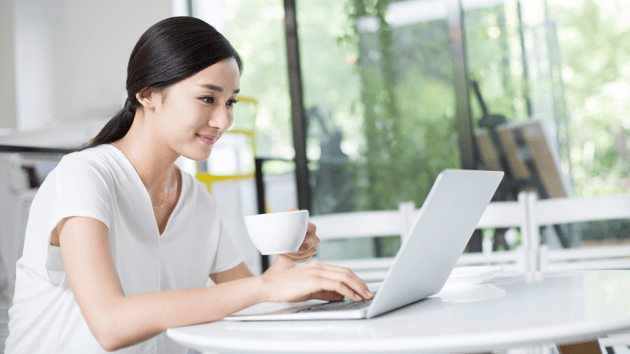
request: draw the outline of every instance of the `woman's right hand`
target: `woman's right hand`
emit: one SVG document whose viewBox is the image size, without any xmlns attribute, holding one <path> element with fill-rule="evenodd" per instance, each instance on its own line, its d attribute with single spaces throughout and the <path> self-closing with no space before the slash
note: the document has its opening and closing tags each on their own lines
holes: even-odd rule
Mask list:
<svg viewBox="0 0 630 354">
<path fill-rule="evenodd" d="M 374 296 L 369 290 L 366 284 L 354 273 L 350 269 L 323 263 L 315 260 L 305 265 L 270 274 L 264 274 L 260 276 L 263 281 L 264 286 L 262 290 L 265 302 L 296 302 L 314 299 L 337 301 L 347 297 L 355 301 L 370 299 Z"/>
</svg>

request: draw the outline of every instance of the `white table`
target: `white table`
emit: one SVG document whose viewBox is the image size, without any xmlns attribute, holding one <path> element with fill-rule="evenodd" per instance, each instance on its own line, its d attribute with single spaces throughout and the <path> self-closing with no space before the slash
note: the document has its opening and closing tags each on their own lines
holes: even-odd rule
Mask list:
<svg viewBox="0 0 630 354">
<path fill-rule="evenodd" d="M 432 297 L 370 320 L 334 321 L 250 322 L 219 321 L 200 325 L 169 329 L 166 334 L 178 343 L 198 350 L 228 353 L 388 353 L 400 352 L 429 353 L 475 352 L 549 343 L 564 344 L 592 340 L 610 333 L 630 330 L 630 271 L 589 271 L 583 272 L 501 274 L 487 284 L 468 287 L 446 289 Z"/>
</svg>

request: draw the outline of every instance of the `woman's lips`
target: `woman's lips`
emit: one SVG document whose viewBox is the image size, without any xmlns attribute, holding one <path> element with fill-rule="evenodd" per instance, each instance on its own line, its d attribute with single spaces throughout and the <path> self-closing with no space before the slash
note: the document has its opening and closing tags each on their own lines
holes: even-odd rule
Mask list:
<svg viewBox="0 0 630 354">
<path fill-rule="evenodd" d="M 215 143 L 217 139 L 217 137 L 216 135 L 206 134 L 198 134 L 199 139 L 208 145 L 211 145 Z"/>
</svg>

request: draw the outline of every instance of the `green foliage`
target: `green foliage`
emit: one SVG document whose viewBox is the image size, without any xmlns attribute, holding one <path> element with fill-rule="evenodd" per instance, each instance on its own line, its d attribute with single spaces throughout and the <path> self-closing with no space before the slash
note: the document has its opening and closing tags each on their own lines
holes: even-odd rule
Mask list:
<svg viewBox="0 0 630 354">
<path fill-rule="evenodd" d="M 474 9 L 464 12 L 464 19 L 467 67 L 469 80 L 478 82 L 484 99 L 490 113 L 503 115 L 510 121 L 527 119 L 528 115 L 526 108 L 526 89 L 523 71 L 522 54 L 518 31 L 519 21 L 514 9 L 508 7 L 508 1 L 505 5 Z M 471 114 L 474 121 L 480 119 L 483 114 L 477 100 L 471 90 Z"/>
<path fill-rule="evenodd" d="M 259 101 L 254 112 L 248 108 L 236 106 L 237 112 L 235 126 L 250 129 L 255 128 L 257 135 L 257 155 L 292 158 L 294 154 L 290 118 L 290 98 L 289 94 L 284 29 L 284 12 L 281 1 L 273 0 L 238 0 L 224 3 L 224 15 L 226 19 L 225 34 L 243 58 L 244 70 L 241 79 L 241 95 Z"/>
<path fill-rule="evenodd" d="M 357 210 L 395 208 L 401 200 L 412 200 L 421 205 L 437 173 L 445 168 L 458 168 L 459 162 L 452 71 L 446 20 L 428 21 L 400 27 L 390 27 L 387 17 L 388 0 L 298 1 L 298 20 L 305 109 L 322 105 L 331 109 L 326 125 L 329 132 L 338 129 L 343 133 L 341 148 L 347 157 L 346 172 L 337 184 L 353 186 L 355 193 L 347 207 Z M 566 173 L 571 162 L 575 194 L 581 196 L 625 192 L 630 184 L 630 158 L 627 152 L 627 132 L 630 127 L 630 42 L 629 3 L 623 0 L 547 0 L 551 20 L 557 23 L 570 138 L 570 156 L 563 156 Z M 226 34 L 244 58 L 245 68 L 241 81 L 242 95 L 256 98 L 259 103 L 253 112 L 247 111 L 237 118 L 239 125 L 256 127 L 259 154 L 289 158 L 293 155 L 282 2 L 275 0 L 225 1 Z M 505 0 L 502 5 L 465 11 L 464 18 L 467 62 L 470 79 L 479 81 L 490 112 L 505 115 L 509 121 L 527 119 L 527 100 L 540 99 L 525 79 L 515 0 Z M 307 150 L 313 174 L 319 170 L 321 149 L 327 138 L 320 125 L 309 122 Z M 541 10 L 544 0 L 522 2 L 525 33 L 539 30 L 545 16 Z M 357 21 L 370 17 L 378 23 L 377 31 L 357 31 Z M 481 117 L 481 111 L 475 99 L 471 97 L 471 108 L 474 123 Z"/>
<path fill-rule="evenodd" d="M 571 158 L 576 195 L 585 196 L 620 193 L 627 192 L 630 163 L 626 154 L 627 148 L 627 132 L 630 127 L 630 107 L 627 103 L 630 97 L 630 24 L 627 20 L 630 4 L 625 0 L 609 1 L 581 0 L 572 2 L 549 0 L 551 16 L 560 23 L 558 32 L 563 54 L 563 78 L 565 82 L 567 106 L 570 113 Z M 615 144 L 615 135 L 619 140 Z"/>
<path fill-rule="evenodd" d="M 386 11 L 389 0 L 369 1 L 356 0 L 346 7 L 351 22 L 355 24 L 368 16 L 378 23 L 378 30 L 374 32 L 366 31 L 360 32 L 353 26 L 356 38 L 348 41 L 359 45 L 358 69 L 362 84 L 363 124 L 364 143 L 362 156 L 359 160 L 357 179 L 358 190 L 355 196 L 356 209 L 365 210 L 395 209 L 401 201 L 410 200 L 422 204 L 437 174 L 446 168 L 456 168 L 459 164 L 459 157 L 457 148 L 454 92 L 452 88 L 452 67 L 449 59 L 447 38 L 443 20 L 391 29 L 386 19 Z M 347 32 L 344 39 L 350 38 Z"/>
</svg>

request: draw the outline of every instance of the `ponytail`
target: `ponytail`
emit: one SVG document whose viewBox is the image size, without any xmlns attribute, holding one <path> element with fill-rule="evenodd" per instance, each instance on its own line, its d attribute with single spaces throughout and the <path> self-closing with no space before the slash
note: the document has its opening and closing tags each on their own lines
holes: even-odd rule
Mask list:
<svg viewBox="0 0 630 354">
<path fill-rule="evenodd" d="M 124 107 L 114 116 L 110 120 L 92 140 L 78 149 L 81 150 L 94 147 L 102 144 L 106 144 L 114 142 L 124 137 L 130 129 L 134 119 L 136 110 L 128 98 Z"/>
</svg>

